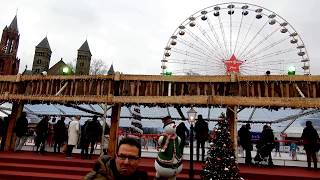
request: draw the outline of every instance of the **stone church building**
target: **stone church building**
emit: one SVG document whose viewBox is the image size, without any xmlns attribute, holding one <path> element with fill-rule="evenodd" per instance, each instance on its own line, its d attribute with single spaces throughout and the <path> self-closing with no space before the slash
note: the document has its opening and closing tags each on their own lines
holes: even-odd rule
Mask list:
<svg viewBox="0 0 320 180">
<path fill-rule="evenodd" d="M 20 36 L 18 28 L 17 15 L 16 15 L 9 26 L 4 27 L 2 35 L 0 45 L 0 75 L 16 75 L 19 70 L 20 60 L 17 56 L 17 52 L 19 43 Z M 49 75 L 62 75 L 62 68 L 68 66 L 62 59 L 58 62 L 49 68 L 52 53 L 49 42 L 46 36 L 35 48 L 32 70 L 25 70 L 22 74 L 39 74 L 45 71 Z M 75 72 L 72 72 L 72 74 L 79 75 L 89 75 L 91 59 L 92 56 L 87 39 L 80 47 L 78 50 Z"/>
<path fill-rule="evenodd" d="M 15 16 L 10 25 L 5 27 L 2 34 L 1 38 L 0 47 L 0 75 L 16 75 L 18 72 L 20 63 L 20 59 L 17 56 L 17 51 L 18 49 L 20 36 L 17 23 L 17 16 Z"/>
</svg>

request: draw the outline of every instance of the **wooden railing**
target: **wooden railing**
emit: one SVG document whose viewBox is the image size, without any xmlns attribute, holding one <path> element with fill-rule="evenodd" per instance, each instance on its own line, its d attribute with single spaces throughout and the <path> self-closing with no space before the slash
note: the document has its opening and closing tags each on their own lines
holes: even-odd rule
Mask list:
<svg viewBox="0 0 320 180">
<path fill-rule="evenodd" d="M 113 75 L 85 76 L 24 76 L 20 75 L 14 76 L 0 76 L 0 101 L 24 101 L 28 103 L 83 103 L 134 104 L 145 104 L 149 106 L 164 105 L 221 106 L 268 107 L 320 108 L 320 76 L 278 76 L 274 75 L 270 76 L 232 76 L 228 75 L 224 76 L 169 76 L 169 77 L 157 75 L 127 75 L 117 73 Z"/>
</svg>

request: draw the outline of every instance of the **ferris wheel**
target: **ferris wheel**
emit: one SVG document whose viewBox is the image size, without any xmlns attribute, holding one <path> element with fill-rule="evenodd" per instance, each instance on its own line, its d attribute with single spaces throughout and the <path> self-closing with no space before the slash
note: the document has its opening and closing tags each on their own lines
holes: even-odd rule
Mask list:
<svg viewBox="0 0 320 180">
<path fill-rule="evenodd" d="M 283 18 L 274 12 L 262 7 L 256 5 L 245 3 L 231 2 L 233 3 L 224 3 L 211 6 L 194 13 L 179 25 L 170 38 L 165 48 L 161 66 L 162 74 L 172 73 L 178 75 L 222 75 L 234 73 L 238 73 L 244 75 L 261 75 L 266 74 L 283 75 L 288 73 L 288 69 L 290 69 L 299 75 L 310 75 L 310 62 L 306 48 L 300 36 L 292 26 Z"/>
</svg>

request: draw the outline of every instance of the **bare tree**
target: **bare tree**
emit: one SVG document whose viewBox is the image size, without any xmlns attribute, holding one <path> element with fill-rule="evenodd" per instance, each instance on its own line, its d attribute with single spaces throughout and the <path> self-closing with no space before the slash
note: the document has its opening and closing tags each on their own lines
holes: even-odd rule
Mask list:
<svg viewBox="0 0 320 180">
<path fill-rule="evenodd" d="M 92 59 L 90 65 L 90 69 L 89 74 L 92 75 L 107 74 L 108 70 L 108 67 L 103 60 L 99 59 Z M 68 66 L 72 68 L 73 72 L 75 72 L 76 68 L 76 61 L 78 60 L 74 59 L 73 61 L 70 61 L 66 63 Z"/>
<path fill-rule="evenodd" d="M 90 75 L 106 74 L 107 74 L 108 70 L 108 67 L 103 60 L 99 59 L 93 59 L 91 60 L 90 71 Z"/>
</svg>

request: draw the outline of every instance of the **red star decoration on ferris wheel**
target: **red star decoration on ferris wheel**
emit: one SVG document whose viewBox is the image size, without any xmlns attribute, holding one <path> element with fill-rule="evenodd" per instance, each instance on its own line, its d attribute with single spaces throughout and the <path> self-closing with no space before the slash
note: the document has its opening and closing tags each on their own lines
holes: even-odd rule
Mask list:
<svg viewBox="0 0 320 180">
<path fill-rule="evenodd" d="M 224 61 L 224 63 L 226 67 L 226 72 L 227 74 L 232 73 L 239 73 L 240 71 L 240 65 L 244 62 L 239 60 L 235 57 L 234 53 L 229 60 Z"/>
</svg>

